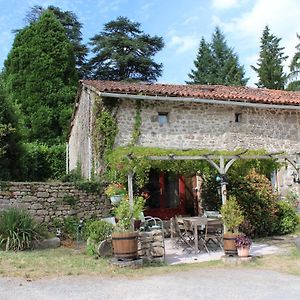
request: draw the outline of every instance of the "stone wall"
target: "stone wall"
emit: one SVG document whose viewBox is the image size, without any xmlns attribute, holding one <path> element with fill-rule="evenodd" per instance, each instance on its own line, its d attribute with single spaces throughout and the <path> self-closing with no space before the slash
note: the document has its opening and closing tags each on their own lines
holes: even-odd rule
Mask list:
<svg viewBox="0 0 300 300">
<path fill-rule="evenodd" d="M 93 115 L 92 111 L 93 103 L 93 99 L 88 91 L 82 91 L 81 101 L 76 103 L 75 116 L 72 122 L 71 126 L 71 130 L 69 138 L 68 148 L 69 160 L 68 162 L 70 171 L 71 170 L 75 169 L 80 162 L 82 175 L 86 178 L 90 178 L 91 174 L 92 164 L 92 152 L 91 137 L 92 119 Z"/>
<path fill-rule="evenodd" d="M 300 146 L 300 113 L 296 111 L 277 109 L 238 108 L 231 106 L 217 105 L 197 103 L 185 103 L 166 101 L 142 101 L 142 117 L 141 133 L 138 144 L 147 147 L 152 147 L 186 149 L 195 149 L 232 150 L 239 148 L 248 149 L 264 149 L 271 152 L 284 151 L 288 153 L 299 152 Z M 115 144 L 125 146 L 130 143 L 134 124 L 135 106 L 134 100 L 123 100 L 118 115 L 119 132 Z M 168 124 L 160 125 L 158 121 L 158 113 L 168 113 Z"/>
<path fill-rule="evenodd" d="M 139 232 L 139 256 L 146 262 L 162 262 L 164 261 L 165 249 L 164 239 L 162 230 L 154 230 L 147 232 L 142 232 L 144 231 Z"/>
<path fill-rule="evenodd" d="M 92 217 L 107 217 L 110 206 L 105 197 L 98 194 L 93 194 L 77 189 L 74 185 L 67 183 L 42 183 L 34 182 L 30 183 L 6 182 L 0 184 L 0 211 L 12 207 L 18 207 L 27 209 L 39 222 L 45 222 L 47 223 L 56 218 L 63 220 L 62 219 L 68 216 L 81 217 L 88 219 Z"/>
</svg>

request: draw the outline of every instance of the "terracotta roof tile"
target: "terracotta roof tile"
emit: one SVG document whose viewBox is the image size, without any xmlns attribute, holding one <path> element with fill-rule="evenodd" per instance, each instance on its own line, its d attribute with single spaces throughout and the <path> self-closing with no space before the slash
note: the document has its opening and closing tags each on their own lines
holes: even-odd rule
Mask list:
<svg viewBox="0 0 300 300">
<path fill-rule="evenodd" d="M 104 92 L 126 94 L 136 95 L 141 94 L 151 96 L 185 97 L 188 98 L 200 98 L 216 100 L 239 101 L 269 104 L 300 105 L 300 92 L 295 92 L 276 90 L 262 89 L 246 87 L 236 86 L 206 85 L 182 85 L 160 84 L 138 83 L 131 83 L 110 81 L 90 80 L 84 80 L 80 83 L 96 88 L 99 92 Z"/>
</svg>

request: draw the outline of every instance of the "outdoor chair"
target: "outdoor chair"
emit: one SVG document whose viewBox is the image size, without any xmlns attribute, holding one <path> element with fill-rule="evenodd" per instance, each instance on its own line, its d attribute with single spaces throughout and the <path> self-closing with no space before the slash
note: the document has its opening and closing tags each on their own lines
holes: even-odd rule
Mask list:
<svg viewBox="0 0 300 300">
<path fill-rule="evenodd" d="M 211 246 L 212 246 L 223 249 L 222 235 L 223 231 L 223 225 L 221 221 L 219 220 L 211 220 L 207 222 L 207 223 L 203 237 L 203 240 L 205 248 L 206 248 L 208 252 L 210 247 L 211 250 Z"/>
<path fill-rule="evenodd" d="M 187 227 L 187 226 L 184 221 L 176 216 L 173 219 L 174 231 L 176 236 L 173 236 L 173 242 L 175 246 L 179 246 L 183 247 L 183 251 L 187 251 L 185 250 L 192 251 L 193 249 L 193 235 Z"/>
</svg>

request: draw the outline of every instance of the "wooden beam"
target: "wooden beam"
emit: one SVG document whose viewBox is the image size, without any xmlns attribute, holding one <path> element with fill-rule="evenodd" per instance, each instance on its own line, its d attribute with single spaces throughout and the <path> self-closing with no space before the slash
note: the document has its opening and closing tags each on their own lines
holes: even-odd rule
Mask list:
<svg viewBox="0 0 300 300">
<path fill-rule="evenodd" d="M 221 156 L 222 157 L 227 160 L 232 159 L 284 159 L 293 159 L 292 155 L 284 156 L 279 156 L 279 154 L 274 154 L 254 155 L 242 155 L 244 156 L 238 155 L 209 155 L 189 156 L 179 155 L 177 156 L 173 154 L 169 155 L 161 156 L 148 156 L 148 159 L 153 160 L 209 160 L 207 159 L 214 160 L 219 160 Z"/>
</svg>

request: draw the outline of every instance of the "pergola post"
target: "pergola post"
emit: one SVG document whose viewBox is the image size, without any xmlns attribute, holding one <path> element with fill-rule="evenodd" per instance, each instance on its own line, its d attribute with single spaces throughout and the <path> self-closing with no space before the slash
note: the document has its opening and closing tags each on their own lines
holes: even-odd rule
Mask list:
<svg viewBox="0 0 300 300">
<path fill-rule="evenodd" d="M 220 167 L 219 167 L 221 178 L 221 190 L 222 204 L 226 204 L 225 203 L 227 199 L 227 186 L 226 188 L 227 183 L 228 182 L 224 181 L 224 176 L 226 175 L 225 164 L 224 158 L 222 155 L 220 158 Z"/>
<path fill-rule="evenodd" d="M 131 171 L 129 171 L 128 174 L 128 190 L 129 202 L 131 214 L 131 224 L 132 230 L 134 229 L 134 225 L 133 210 L 134 203 L 133 190 L 133 177 L 134 173 Z"/>
</svg>

